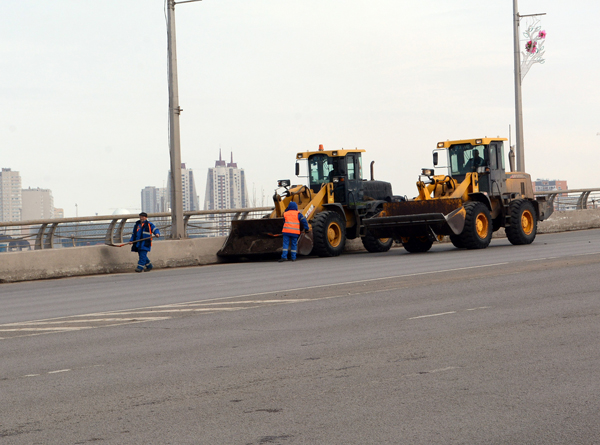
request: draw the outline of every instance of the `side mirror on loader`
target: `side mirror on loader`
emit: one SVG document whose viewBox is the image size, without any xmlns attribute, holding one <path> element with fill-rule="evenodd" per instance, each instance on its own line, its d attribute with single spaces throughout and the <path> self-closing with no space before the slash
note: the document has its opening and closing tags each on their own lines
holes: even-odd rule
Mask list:
<svg viewBox="0 0 600 445">
<path fill-rule="evenodd" d="M 433 155 L 433 165 L 436 166 L 437 166 L 438 162 L 438 152 L 434 152 Z"/>
<path fill-rule="evenodd" d="M 296 161 L 295 168 L 295 175 L 298 176 L 299 176 L 300 172 L 300 164 L 297 162 Z"/>
</svg>

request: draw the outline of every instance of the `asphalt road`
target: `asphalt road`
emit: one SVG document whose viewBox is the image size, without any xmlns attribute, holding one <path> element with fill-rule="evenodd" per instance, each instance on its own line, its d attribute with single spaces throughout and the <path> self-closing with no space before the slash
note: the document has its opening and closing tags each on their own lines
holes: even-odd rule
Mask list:
<svg viewBox="0 0 600 445">
<path fill-rule="evenodd" d="M 533 245 L 516 247 L 499 238 L 484 251 L 460 251 L 447 244 L 437 245 L 427 254 L 408 254 L 399 248 L 383 254 L 355 253 L 336 258 L 304 258 L 294 263 L 246 263 L 0 285 L 0 443 L 5 444 L 279 444 L 600 444 L 599 316 L 600 229 L 539 236 Z"/>
</svg>

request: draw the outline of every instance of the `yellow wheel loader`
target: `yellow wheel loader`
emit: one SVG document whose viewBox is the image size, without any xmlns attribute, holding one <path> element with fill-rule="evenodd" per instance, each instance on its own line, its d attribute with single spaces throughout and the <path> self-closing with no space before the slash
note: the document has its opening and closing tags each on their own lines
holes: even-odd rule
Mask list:
<svg viewBox="0 0 600 445">
<path fill-rule="evenodd" d="M 504 138 L 483 138 L 475 139 L 440 142 L 433 154 L 433 162 L 436 167 L 441 153 L 446 154 L 448 174 L 435 175 L 433 169 L 423 169 L 417 184 L 418 196 L 409 201 L 385 203 L 381 213 L 364 221 L 365 226 L 372 235 L 380 237 L 389 237 L 401 242 L 408 252 L 427 252 L 435 240 L 440 240 L 447 234 L 456 248 L 483 249 L 489 245 L 493 232 L 503 227 L 510 242 L 515 245 L 530 244 L 535 239 L 538 222 L 548 218 L 554 209 L 544 198 L 534 198 L 530 175 L 522 172 L 505 173 L 504 150 Z"/>
<path fill-rule="evenodd" d="M 366 249 L 371 252 L 384 252 L 390 249 L 393 242 L 391 238 L 376 238 L 365 229 L 362 221 L 381 212 L 385 203 L 403 199 L 392 195 L 391 183 L 374 180 L 371 162 L 371 180 L 362 180 L 362 149 L 325 151 L 321 144 L 318 151 L 299 152 L 296 157 L 296 176 L 300 175 L 300 162 L 307 162 L 308 185 L 291 185 L 290 180 L 280 180 L 274 198 L 275 208 L 271 214 L 262 219 L 234 220 L 229 234 L 223 246 L 217 254 L 220 258 L 231 259 L 249 258 L 282 253 L 281 235 L 284 222 L 283 214 L 291 201 L 296 202 L 300 211 L 307 219 L 311 228 L 309 232 L 300 236 L 297 251 L 299 255 L 316 255 L 324 257 L 337 256 L 342 253 L 347 239 L 361 238 Z"/>
</svg>

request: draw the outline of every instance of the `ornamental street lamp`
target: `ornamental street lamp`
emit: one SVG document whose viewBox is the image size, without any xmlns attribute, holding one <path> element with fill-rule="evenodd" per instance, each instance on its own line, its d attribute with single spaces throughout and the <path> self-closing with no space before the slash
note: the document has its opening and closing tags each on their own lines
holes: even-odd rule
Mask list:
<svg viewBox="0 0 600 445">
<path fill-rule="evenodd" d="M 524 148 L 523 125 L 522 98 L 521 87 L 522 81 L 531 66 L 535 63 L 545 63 L 542 57 L 544 53 L 543 45 L 545 40 L 546 32 L 542 30 L 538 27 L 539 19 L 534 18 L 546 13 L 526 15 L 520 15 L 518 12 L 517 0 L 513 0 L 513 20 L 514 42 L 514 64 L 515 86 L 515 110 L 516 132 L 516 147 L 517 171 L 525 172 Z M 520 37 L 519 35 L 520 19 L 524 17 L 534 17 L 533 24 L 529 26 L 524 35 L 529 39 L 526 44 L 523 63 L 521 62 Z"/>
</svg>

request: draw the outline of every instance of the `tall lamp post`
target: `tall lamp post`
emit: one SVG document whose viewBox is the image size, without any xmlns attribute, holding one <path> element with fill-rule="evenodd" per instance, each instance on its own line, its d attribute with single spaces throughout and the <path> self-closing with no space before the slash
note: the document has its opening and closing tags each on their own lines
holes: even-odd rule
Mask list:
<svg viewBox="0 0 600 445">
<path fill-rule="evenodd" d="M 513 0 L 513 21 L 514 43 L 515 106 L 516 136 L 516 149 L 517 171 L 521 172 L 525 172 L 524 148 L 523 123 L 522 100 L 521 83 L 528 70 L 533 63 L 543 63 L 543 47 L 541 43 L 538 49 L 537 42 L 545 39 L 545 31 L 542 37 L 537 37 L 533 45 L 531 39 L 528 43 L 527 52 L 531 55 L 526 62 L 524 68 L 521 64 L 520 51 L 520 19 L 523 17 L 533 17 L 546 14 L 520 15 L 518 11 L 518 0 Z M 532 26 L 527 32 L 532 31 Z"/>
<path fill-rule="evenodd" d="M 171 234 L 171 239 L 181 239 L 185 238 L 185 234 L 183 214 L 183 203 L 181 169 L 180 132 L 179 117 L 182 110 L 179 105 L 177 74 L 176 40 L 175 31 L 175 5 L 181 3 L 187 3 L 196 2 L 202 0 L 188 0 L 177 2 L 174 0 L 167 0 L 167 23 L 168 53 L 168 72 L 169 94 L 169 136 L 170 158 L 171 176 L 170 174 L 171 188 L 171 215 L 172 219 Z"/>
<path fill-rule="evenodd" d="M 520 57 L 519 30 L 520 20 L 518 9 L 517 0 L 513 0 L 513 8 L 514 54 L 515 95 L 515 110 L 516 132 L 516 147 L 517 171 L 525 172 L 524 157 L 523 117 L 522 110 L 521 74 Z"/>
</svg>

